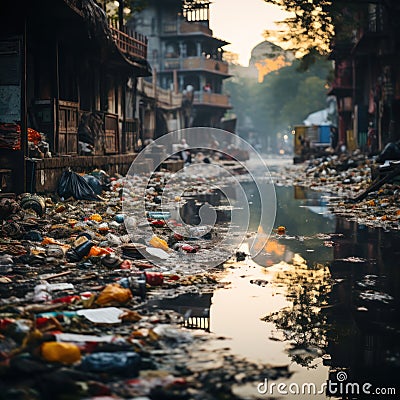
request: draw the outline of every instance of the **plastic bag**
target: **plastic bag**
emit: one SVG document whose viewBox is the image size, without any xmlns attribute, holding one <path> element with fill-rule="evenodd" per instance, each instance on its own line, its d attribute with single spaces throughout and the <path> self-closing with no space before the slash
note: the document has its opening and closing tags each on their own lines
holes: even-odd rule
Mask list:
<svg viewBox="0 0 400 400">
<path fill-rule="evenodd" d="M 102 292 L 99 295 L 95 303 L 101 305 L 106 305 L 112 303 L 125 303 L 132 298 L 132 294 L 130 290 L 122 287 L 119 283 L 114 283 L 106 286 Z"/>
<path fill-rule="evenodd" d="M 85 180 L 90 186 L 96 194 L 100 195 L 102 192 L 103 188 L 101 183 L 99 179 L 92 175 L 84 175 L 83 177 Z"/>
<path fill-rule="evenodd" d="M 81 176 L 70 170 L 68 170 L 63 172 L 59 182 L 57 192 L 60 197 L 67 198 L 73 197 L 77 200 L 101 200 L 101 198 L 94 192 L 92 188 L 86 180 Z"/>
<path fill-rule="evenodd" d="M 43 358 L 47 361 L 52 362 L 58 362 L 68 364 L 73 364 L 81 359 L 81 353 L 79 348 L 77 345 L 70 343 L 48 342 L 44 342 L 41 347 L 41 354 Z"/>
<path fill-rule="evenodd" d="M 387 160 L 400 160 L 400 141 L 396 142 L 389 142 L 384 148 L 376 160 L 378 163 L 382 163 L 386 161 Z"/>
<path fill-rule="evenodd" d="M 85 356 L 82 361 L 80 368 L 85 371 L 96 372 L 123 373 L 131 374 L 137 372 L 140 365 L 141 357 L 138 353 L 132 352 L 116 352 L 112 353 L 104 352 L 97 352 Z"/>
<path fill-rule="evenodd" d="M 166 251 L 170 250 L 168 245 L 166 241 L 165 240 L 158 237 L 159 236 L 154 236 L 150 239 L 149 244 L 152 246 L 156 248 L 159 248 L 165 251 Z"/>
</svg>

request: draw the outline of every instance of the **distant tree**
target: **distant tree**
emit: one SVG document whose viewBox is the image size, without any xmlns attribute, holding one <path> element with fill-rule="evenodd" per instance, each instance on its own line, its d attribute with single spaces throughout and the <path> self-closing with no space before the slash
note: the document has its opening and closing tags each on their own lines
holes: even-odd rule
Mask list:
<svg viewBox="0 0 400 400">
<path fill-rule="evenodd" d="M 148 6 L 148 0 L 122 0 L 118 1 L 110 0 L 97 0 L 97 2 L 105 11 L 108 17 L 112 19 L 118 20 L 121 15 L 126 22 L 133 13 L 140 12 Z"/>
<path fill-rule="evenodd" d="M 229 64 L 238 65 L 239 63 L 239 56 L 237 53 L 228 51 L 224 51 L 223 56 L 224 61 L 228 62 Z"/>
<path fill-rule="evenodd" d="M 334 1 L 330 0 L 263 0 L 267 3 L 279 6 L 284 10 L 290 13 L 288 18 L 278 22 L 283 29 L 277 32 L 265 30 L 264 35 L 266 38 L 272 36 L 287 44 L 292 51 L 303 58 L 299 67 L 303 69 L 307 69 L 311 63 L 315 61 L 318 55 L 327 55 L 330 50 L 330 45 L 333 39 L 340 40 L 348 40 L 358 24 L 363 23 L 358 12 L 360 8 L 364 8 L 370 3 L 378 3 L 380 0 L 338 0 Z"/>
<path fill-rule="evenodd" d="M 273 148 L 275 144 L 277 132 L 288 131 L 289 127 L 303 123 L 304 119 L 311 113 L 326 107 L 326 89 L 327 79 L 332 69 L 332 64 L 320 55 L 314 64 L 309 67 L 307 71 L 299 72 L 300 61 L 296 60 L 291 65 L 272 72 L 266 75 L 262 83 L 258 83 L 253 79 L 237 76 L 231 78 L 225 82 L 224 89 L 230 94 L 231 102 L 237 115 L 239 128 L 243 126 L 245 121 L 250 121 L 254 131 L 258 133 L 260 140 L 266 144 L 267 138 Z"/>
</svg>

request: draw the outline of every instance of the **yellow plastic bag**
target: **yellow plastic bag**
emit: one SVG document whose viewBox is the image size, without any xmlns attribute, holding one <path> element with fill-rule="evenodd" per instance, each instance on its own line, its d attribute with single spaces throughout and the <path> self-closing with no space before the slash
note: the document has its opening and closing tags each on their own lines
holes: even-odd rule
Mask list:
<svg viewBox="0 0 400 400">
<path fill-rule="evenodd" d="M 169 251 L 170 249 L 166 241 L 162 239 L 157 236 L 154 236 L 150 239 L 149 244 L 152 246 L 156 248 L 159 248 L 165 251 Z"/>
<path fill-rule="evenodd" d="M 93 221 L 100 222 L 102 221 L 102 219 L 101 215 L 100 215 L 96 213 L 97 214 L 93 214 L 88 218 Z"/>
<path fill-rule="evenodd" d="M 113 283 L 106 286 L 103 290 L 99 295 L 96 301 L 96 304 L 101 305 L 106 305 L 112 303 L 125 303 L 132 298 L 132 294 L 130 290 L 121 286 L 121 285 L 117 283 Z"/>
<path fill-rule="evenodd" d="M 41 347 L 41 354 L 43 358 L 47 361 L 52 362 L 56 362 L 68 364 L 73 364 L 81 359 L 81 353 L 79 348 L 77 345 L 70 343 L 63 343 L 53 341 L 55 342 L 44 342 Z"/>
</svg>

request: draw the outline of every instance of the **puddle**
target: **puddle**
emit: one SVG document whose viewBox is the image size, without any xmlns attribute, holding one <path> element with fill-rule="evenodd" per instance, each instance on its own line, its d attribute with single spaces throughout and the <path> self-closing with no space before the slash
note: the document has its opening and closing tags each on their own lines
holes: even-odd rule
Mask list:
<svg viewBox="0 0 400 400">
<path fill-rule="evenodd" d="M 276 187 L 278 202 L 276 224 L 286 227 L 285 235 L 273 234 L 254 262 L 248 258 L 243 261 L 226 263 L 221 287 L 206 295 L 187 295 L 160 301 L 157 306 L 163 308 L 171 308 L 181 313 L 188 326 L 202 329 L 224 339 L 207 341 L 207 351 L 223 351 L 256 363 L 286 368 L 288 374 L 273 381 L 277 384 L 294 385 L 313 384 L 316 389 L 311 398 L 322 399 L 341 396 L 326 389 L 324 385 L 330 381 L 362 384 L 370 383 L 373 389 L 396 387 L 400 366 L 400 342 L 399 305 L 400 276 L 398 264 L 400 249 L 398 245 L 400 236 L 347 221 L 328 212 L 328 197 L 299 188 Z M 270 398 L 266 393 L 261 393 L 256 382 L 236 382 L 231 391 L 243 399 Z M 260 201 L 250 190 L 246 190 L 256 211 Z M 295 399 L 310 399 L 310 394 L 296 394 Z M 240 250 L 249 253 L 248 244 L 244 243 Z M 275 397 L 293 398 L 274 392 Z M 352 398 L 364 398 L 362 394 Z M 208 357 L 206 361 L 214 365 Z"/>
</svg>

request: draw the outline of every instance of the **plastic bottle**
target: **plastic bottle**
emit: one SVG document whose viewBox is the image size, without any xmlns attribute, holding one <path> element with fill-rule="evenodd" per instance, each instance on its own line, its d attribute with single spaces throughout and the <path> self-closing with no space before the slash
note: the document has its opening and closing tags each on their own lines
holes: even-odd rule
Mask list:
<svg viewBox="0 0 400 400">
<path fill-rule="evenodd" d="M 171 216 L 170 212 L 153 211 L 149 211 L 147 214 L 148 218 L 159 220 L 163 220 L 171 218 Z"/>
</svg>

